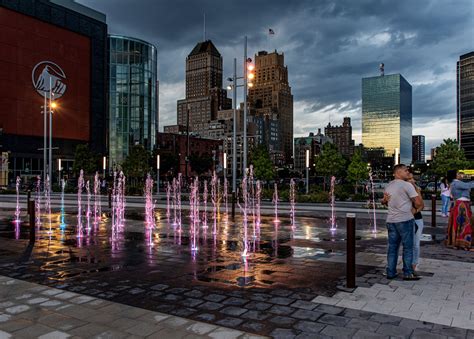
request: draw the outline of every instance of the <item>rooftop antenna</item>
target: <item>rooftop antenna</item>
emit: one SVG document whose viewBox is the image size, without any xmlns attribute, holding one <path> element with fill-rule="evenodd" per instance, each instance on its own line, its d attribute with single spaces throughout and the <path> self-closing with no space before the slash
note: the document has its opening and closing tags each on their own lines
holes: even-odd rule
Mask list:
<svg viewBox="0 0 474 339">
<path fill-rule="evenodd" d="M 380 63 L 379 68 L 380 72 L 380 76 L 384 76 L 384 63 Z"/>
<path fill-rule="evenodd" d="M 206 41 L 206 16 L 204 12 L 203 19 L 204 17 L 203 24 L 203 41 Z"/>
</svg>

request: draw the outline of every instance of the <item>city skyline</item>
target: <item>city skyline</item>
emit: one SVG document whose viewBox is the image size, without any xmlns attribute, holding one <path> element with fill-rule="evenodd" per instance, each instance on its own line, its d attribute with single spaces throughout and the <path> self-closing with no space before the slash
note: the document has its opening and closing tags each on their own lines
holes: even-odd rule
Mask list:
<svg viewBox="0 0 474 339">
<path fill-rule="evenodd" d="M 423 2 L 411 3 L 407 1 L 392 4 L 381 4 L 375 1 L 363 3 L 323 1 L 316 3 L 303 1 L 295 3 L 274 1 L 270 7 L 263 3 L 247 2 L 236 4 L 216 4 L 210 1 L 197 3 L 140 1 L 141 6 L 122 0 L 111 2 L 79 0 L 83 4 L 106 14 L 110 33 L 128 35 L 151 42 L 158 47 L 160 91 L 160 126 L 174 124 L 176 115 L 176 100 L 185 96 L 185 60 L 190 48 L 203 39 L 203 14 L 206 13 L 206 37 L 214 42 L 223 56 L 224 79 L 231 74 L 232 58 L 243 56 L 243 38 L 246 33 L 249 39 L 249 57 L 261 50 L 284 52 L 286 63 L 290 69 L 289 80 L 293 86 L 295 119 L 294 136 L 302 136 L 348 116 L 352 119 L 354 138 L 357 144 L 361 141 L 361 78 L 378 75 L 378 64 L 384 61 L 387 74 L 402 73 L 413 86 L 413 133 L 426 135 L 426 149 L 439 145 L 443 138 L 456 138 L 456 62 L 460 55 L 470 51 L 474 27 L 471 23 L 473 8 L 469 1 Z M 267 34 L 270 27 L 275 35 Z M 258 13 L 260 20 L 253 20 Z M 239 103 L 243 99 L 240 92 Z"/>
</svg>

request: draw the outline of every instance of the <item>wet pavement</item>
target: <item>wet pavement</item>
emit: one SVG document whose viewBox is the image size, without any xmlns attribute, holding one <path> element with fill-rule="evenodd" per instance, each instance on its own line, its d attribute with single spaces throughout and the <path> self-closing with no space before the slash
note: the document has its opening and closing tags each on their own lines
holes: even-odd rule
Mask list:
<svg viewBox="0 0 474 339">
<path fill-rule="evenodd" d="M 280 222 L 275 223 L 273 217 L 262 217 L 262 226 L 254 232 L 252 222 L 248 224 L 250 254 L 243 258 L 243 227 L 240 217 L 234 225 L 223 215 L 216 223 L 216 234 L 213 234 L 213 216 L 208 215 L 208 228 L 199 227 L 199 234 L 193 237 L 189 229 L 188 217 L 184 213 L 182 230 L 166 219 L 162 210 L 156 213 L 156 227 L 151 234 L 146 228 L 141 213 L 129 213 L 122 228 L 112 227 L 110 217 L 104 216 L 100 222 L 95 224 L 84 219 L 85 235 L 77 238 L 77 215 L 53 212 L 51 219 L 43 217 L 37 232 L 34 246 L 28 246 L 28 223 L 24 222 L 18 227 L 12 221 L 12 211 L 2 211 L 0 217 L 0 275 L 7 276 L 101 299 L 253 333 L 278 337 L 314 337 L 317 332 L 324 336 L 338 335 L 334 328 L 353 323 L 350 310 L 312 302 L 318 296 L 331 297 L 344 285 L 345 263 L 330 258 L 345 257 L 344 218 L 338 219 L 338 230 L 330 233 L 328 220 L 324 218 L 296 218 L 293 226 L 286 215 L 279 216 Z M 384 247 L 386 234 L 382 227 L 374 234 L 370 220 L 361 220 L 357 224 L 358 251 Z M 374 274 L 377 264 L 357 265 L 357 276 Z M 370 318 L 377 313 L 361 312 L 355 319 Z M 335 315 L 348 318 L 340 323 L 328 319 Z M 367 279 L 358 283 L 370 285 L 375 283 Z M 353 327 L 346 334 L 355 335 L 357 331 Z M 197 251 L 192 251 L 193 239 L 197 245 Z"/>
</svg>

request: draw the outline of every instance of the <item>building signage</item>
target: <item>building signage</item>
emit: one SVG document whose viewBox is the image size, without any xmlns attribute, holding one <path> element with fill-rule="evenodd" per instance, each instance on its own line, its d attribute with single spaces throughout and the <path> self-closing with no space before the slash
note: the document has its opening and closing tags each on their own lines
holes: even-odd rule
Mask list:
<svg viewBox="0 0 474 339">
<path fill-rule="evenodd" d="M 50 90 L 53 94 L 55 100 L 63 96 L 66 90 L 67 86 L 64 81 L 67 77 L 61 67 L 54 63 L 50 61 L 41 61 L 33 67 L 32 76 L 32 82 L 34 87 L 38 93 L 43 97 L 50 94 Z"/>
</svg>

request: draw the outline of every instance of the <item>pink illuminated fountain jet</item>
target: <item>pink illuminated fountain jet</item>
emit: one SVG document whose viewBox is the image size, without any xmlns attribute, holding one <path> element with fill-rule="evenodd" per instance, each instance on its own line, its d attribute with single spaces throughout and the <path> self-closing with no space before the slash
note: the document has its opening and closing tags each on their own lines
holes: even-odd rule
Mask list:
<svg viewBox="0 0 474 339">
<path fill-rule="evenodd" d="M 333 176 L 331 177 L 330 200 L 331 208 L 330 227 L 331 225 L 330 230 L 331 232 L 335 232 L 337 228 L 336 218 L 335 211 L 335 195 L 334 191 L 335 187 L 335 180 L 336 180 L 335 176 Z"/>
</svg>

